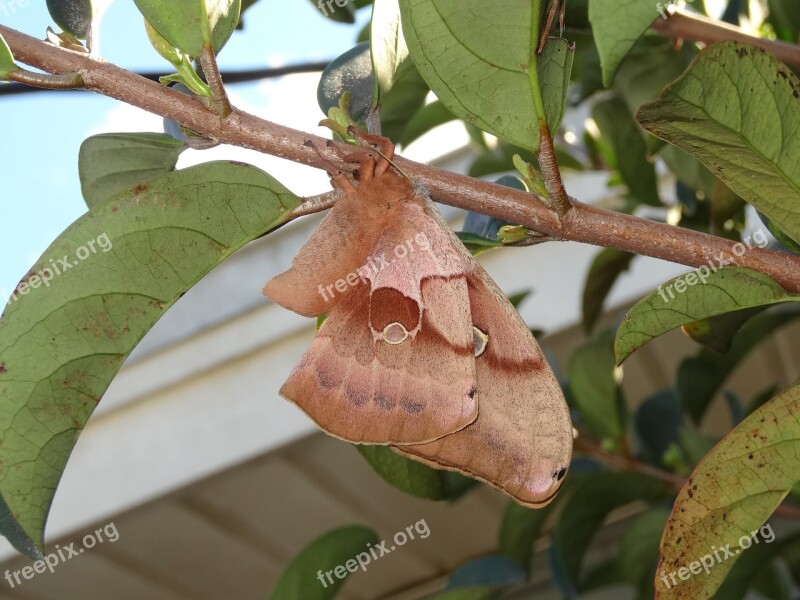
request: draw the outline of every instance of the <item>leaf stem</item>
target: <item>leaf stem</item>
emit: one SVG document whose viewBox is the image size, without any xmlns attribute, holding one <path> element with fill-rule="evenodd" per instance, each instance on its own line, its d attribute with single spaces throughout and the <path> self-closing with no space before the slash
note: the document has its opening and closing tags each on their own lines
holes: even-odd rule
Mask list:
<svg viewBox="0 0 800 600">
<path fill-rule="evenodd" d="M 564 188 L 563 181 L 557 160 L 545 109 L 539 74 L 538 61 L 539 35 L 541 16 L 541 0 L 533 0 L 532 5 L 530 54 L 530 63 L 528 69 L 528 75 L 533 101 L 539 124 L 539 145 L 537 153 L 543 178 L 549 197 L 543 202 L 558 214 L 559 218 L 563 218 L 572 209 L 572 204 Z"/>
<path fill-rule="evenodd" d="M 199 59 L 206 80 L 211 91 L 212 97 L 217 114 L 224 119 L 234 112 L 223 83 L 213 47 L 209 44 L 205 43 Z"/>
</svg>

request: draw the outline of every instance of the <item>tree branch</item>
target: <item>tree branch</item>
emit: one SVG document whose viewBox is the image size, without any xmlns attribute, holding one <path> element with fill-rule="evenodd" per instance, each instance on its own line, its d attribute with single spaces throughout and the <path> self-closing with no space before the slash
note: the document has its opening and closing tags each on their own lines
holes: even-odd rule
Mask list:
<svg viewBox="0 0 800 600">
<path fill-rule="evenodd" d="M 736 244 L 732 241 L 697 232 L 597 208 L 573 201 L 573 208 L 560 223 L 557 215 L 540 202 L 531 202 L 531 194 L 398 158 L 395 162 L 416 182 L 426 186 L 435 200 L 467 210 L 485 214 L 524 226 L 558 240 L 569 240 L 608 247 L 695 267 L 705 266 L 721 254 L 737 265 L 759 271 L 774 279 L 790 292 L 800 293 L 800 257 L 753 247 L 739 258 L 733 251 Z M 354 165 L 342 162 L 341 157 L 349 152 L 349 147 L 235 110 L 225 119 L 221 119 L 195 99 L 90 56 L 53 46 L 0 24 L 0 30 L 17 60 L 50 73 L 80 72 L 85 88 L 176 121 L 206 137 L 225 143 L 251 149 L 317 168 L 325 168 L 326 161 L 332 162 L 345 171 L 353 171 Z"/>
<path fill-rule="evenodd" d="M 674 12 L 668 19 L 658 18 L 651 27 L 663 36 L 677 39 L 681 38 L 704 43 L 709 45 L 729 40 L 734 40 L 759 47 L 769 52 L 788 65 L 800 66 L 800 46 L 780 41 L 765 39 L 750 35 L 738 27 L 710 19 L 695 12 Z"/>
<path fill-rule="evenodd" d="M 316 61 L 314 62 L 301 63 L 279 67 L 274 67 L 254 69 L 247 69 L 221 72 L 221 76 L 226 85 L 264 80 L 293 74 L 316 73 L 323 71 L 331 61 Z M 0 96 L 25 94 L 49 91 L 44 89 L 16 83 L 0 84 Z M 145 71 L 137 74 L 151 81 L 159 82 L 161 77 L 170 74 L 166 71 Z"/>
<path fill-rule="evenodd" d="M 644 463 L 604 450 L 598 445 L 580 436 L 574 440 L 574 448 L 576 452 L 582 453 L 593 457 L 610 467 L 619 470 L 643 474 L 665 483 L 677 492 L 681 491 L 687 480 L 679 475 L 667 471 L 658 467 Z M 800 521 L 800 506 L 786 503 L 775 508 L 773 515 Z"/>
</svg>

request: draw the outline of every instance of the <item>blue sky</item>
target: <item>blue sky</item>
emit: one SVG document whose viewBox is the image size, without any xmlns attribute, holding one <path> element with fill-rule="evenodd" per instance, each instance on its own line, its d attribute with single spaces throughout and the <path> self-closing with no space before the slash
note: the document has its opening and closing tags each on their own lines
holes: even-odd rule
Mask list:
<svg viewBox="0 0 800 600">
<path fill-rule="evenodd" d="M 80 192 L 77 167 L 79 145 L 120 105 L 117 101 L 85 93 L 43 93 L 0 98 L 0 162 L 4 176 L 0 188 L 0 300 L 4 301 L 28 269 L 62 230 L 86 211 Z M 221 67 L 227 70 L 280 65 L 335 57 L 351 47 L 360 28 L 368 17 L 368 8 L 359 15 L 360 25 L 341 25 L 322 18 L 309 0 L 295 0 L 279 3 L 275 0 L 261 0 L 246 13 L 245 31 L 236 32 L 220 56 Z M 169 66 L 151 48 L 145 35 L 140 14 L 131 0 L 113 0 L 101 25 L 100 45 L 102 58 L 132 70 L 169 70 Z M 5 0 L 9 15 L 0 10 L 0 23 L 40 38 L 52 22 L 42 0 L 30 0 L 24 8 L 18 0 Z M 278 86 L 244 84 L 231 87 L 238 99 L 254 106 L 265 105 Z"/>
</svg>

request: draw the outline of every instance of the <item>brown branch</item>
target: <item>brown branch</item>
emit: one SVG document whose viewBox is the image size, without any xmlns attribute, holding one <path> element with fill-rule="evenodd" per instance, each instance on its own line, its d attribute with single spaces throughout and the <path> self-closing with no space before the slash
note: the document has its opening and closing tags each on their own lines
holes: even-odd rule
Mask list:
<svg viewBox="0 0 800 600">
<path fill-rule="evenodd" d="M 578 436 L 574 441 L 574 452 L 582 453 L 593 457 L 610 467 L 619 470 L 643 474 L 665 483 L 676 491 L 680 490 L 687 481 L 681 476 L 648 464 L 639 462 L 633 459 L 607 451 L 582 436 Z"/>
<path fill-rule="evenodd" d="M 580 436 L 574 440 L 574 451 L 594 457 L 608 466 L 618 470 L 639 473 L 649 476 L 666 484 L 678 492 L 683 488 L 687 480 L 681 476 L 667 471 L 652 465 L 647 464 L 604 450 L 598 445 Z M 800 521 L 800 506 L 789 504 L 781 504 L 774 510 L 773 515 Z"/>
<path fill-rule="evenodd" d="M 676 12 L 666 19 L 658 18 L 651 27 L 664 36 L 677 39 L 686 39 L 711 45 L 729 40 L 734 40 L 759 47 L 769 52 L 788 65 L 800 66 L 800 46 L 780 41 L 765 39 L 748 34 L 738 27 L 725 23 L 713 20 L 696 13 L 686 12 Z"/>
<path fill-rule="evenodd" d="M 735 242 L 705 234 L 597 208 L 573 201 L 573 207 L 562 220 L 542 203 L 531 201 L 531 194 L 398 158 L 396 162 L 415 182 L 425 185 L 437 201 L 519 224 L 558 240 L 569 240 L 608 247 L 695 267 L 706 265 L 720 255 L 731 260 L 733 264 L 759 271 L 774 279 L 790 292 L 800 293 L 800 257 L 757 248 L 753 248 L 739 257 L 733 253 Z M 206 137 L 229 144 L 252 149 L 318 168 L 325 168 L 326 161 L 337 165 L 344 171 L 352 171 L 354 167 L 343 162 L 339 156 L 348 153 L 348 147 L 235 110 L 227 119 L 221 119 L 195 99 L 93 57 L 53 46 L 1 25 L 0 32 L 8 43 L 18 61 L 51 73 L 80 72 L 85 88 L 174 120 Z"/>
</svg>

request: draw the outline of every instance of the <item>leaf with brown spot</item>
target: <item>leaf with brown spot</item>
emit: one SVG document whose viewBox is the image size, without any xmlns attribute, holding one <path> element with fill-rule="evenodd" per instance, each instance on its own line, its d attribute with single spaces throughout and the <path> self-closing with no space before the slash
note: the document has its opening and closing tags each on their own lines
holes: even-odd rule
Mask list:
<svg viewBox="0 0 800 600">
<path fill-rule="evenodd" d="M 738 549 L 741 536 L 750 536 L 762 526 L 800 478 L 800 381 L 753 413 L 713 448 L 697 466 L 677 497 L 661 541 L 661 558 L 657 573 L 671 573 L 710 553 L 712 547 Z M 707 573 L 703 571 L 667 589 L 658 575 L 655 580 L 656 598 L 663 600 L 690 598 L 702 600 L 713 596 L 738 558 L 744 551 L 716 564 Z"/>
<path fill-rule="evenodd" d="M 155 178 L 138 196 L 126 191 L 91 210 L 72 225 L 48 248 L 31 272 L 44 272 L 55 259 L 75 255 L 77 249 L 106 235 L 109 243 L 95 244 L 96 252 L 66 271 L 12 299 L 0 321 L 0 437 L 0 493 L 8 508 L 5 512 L 0 502 L 0 530 L 19 550 L 31 554 L 43 541 L 43 528 L 58 483 L 78 435 L 126 357 L 161 316 L 185 292 L 239 248 L 284 222 L 299 199 L 268 175 L 254 167 L 218 161 Z"/>
</svg>

